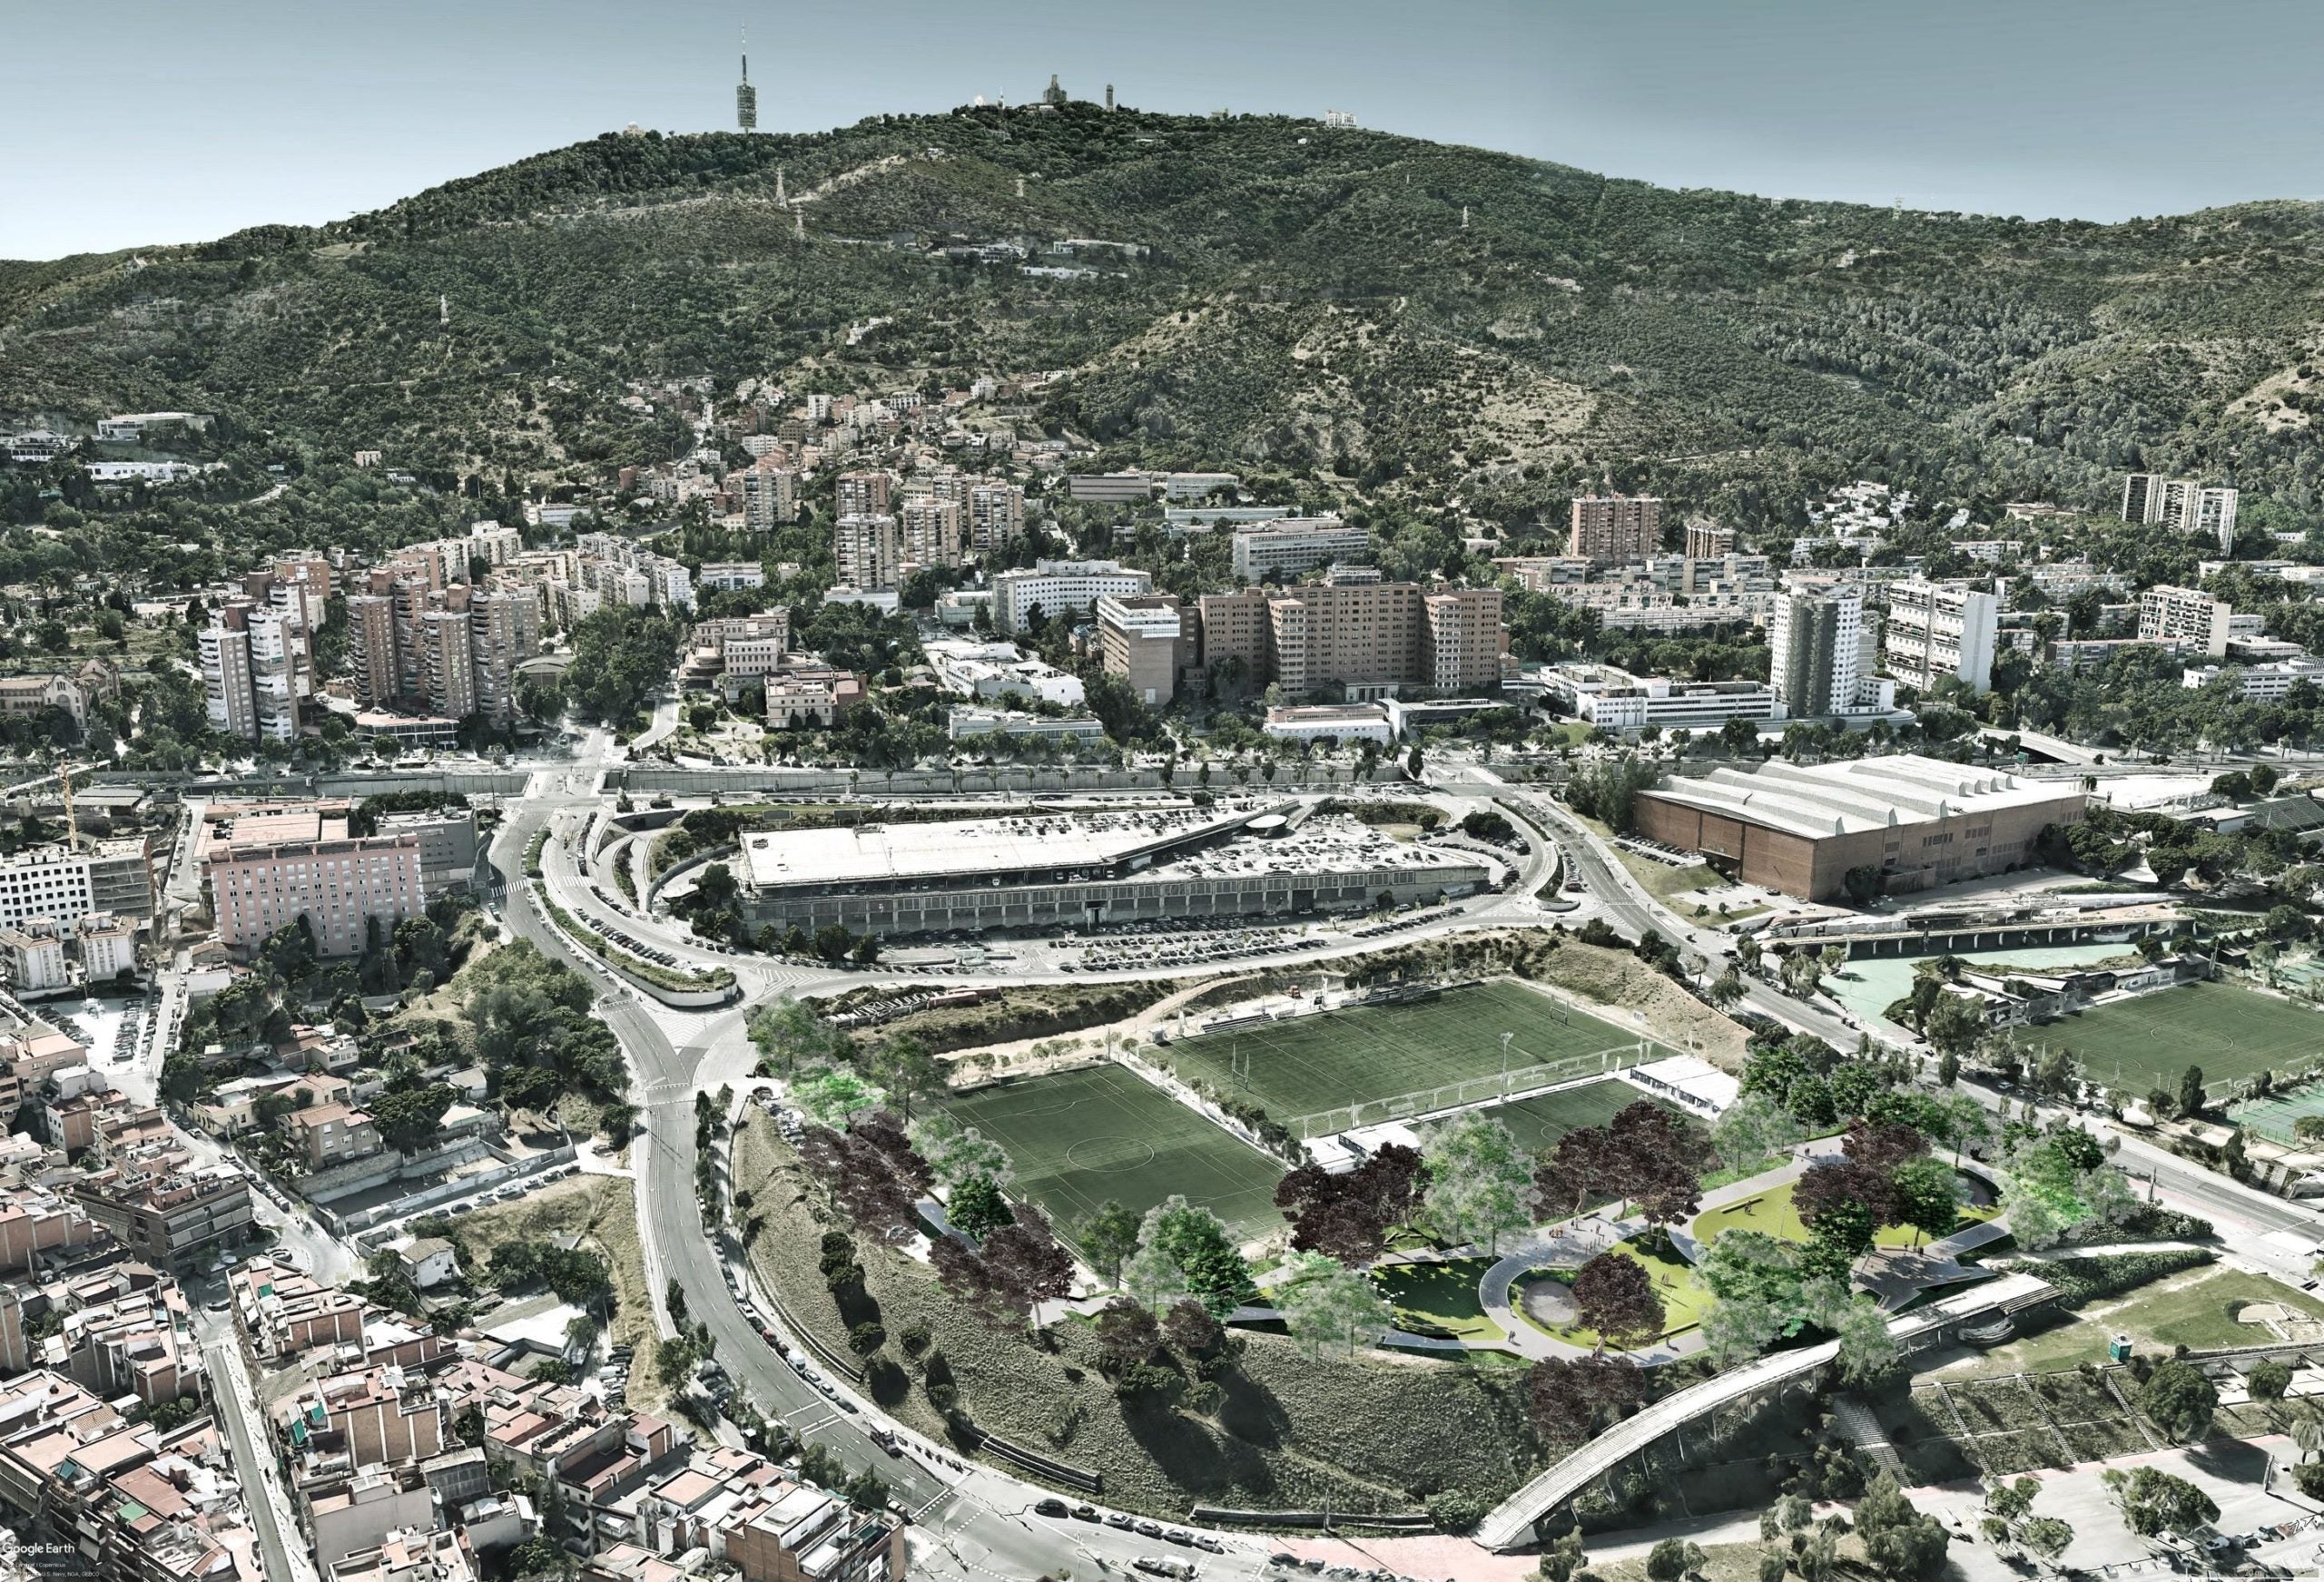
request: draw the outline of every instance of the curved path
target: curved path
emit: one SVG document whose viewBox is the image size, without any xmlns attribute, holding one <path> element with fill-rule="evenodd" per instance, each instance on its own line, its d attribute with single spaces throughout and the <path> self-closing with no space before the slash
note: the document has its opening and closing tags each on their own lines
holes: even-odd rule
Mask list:
<svg viewBox="0 0 2324 1582">
<path fill-rule="evenodd" d="M 1473 1536 L 1479 1545 L 1499 1551 L 1535 1542 L 1535 1524 L 1600 1477 L 1672 1430 L 1724 1404 L 1817 1370 L 1838 1356 L 1837 1340 L 1811 1347 L 1777 1352 L 1662 1398 L 1561 1459 L 1487 1515 Z M 2036 1275 L 2018 1272 L 1936 1302 L 1925 1311 L 1890 1321 L 1890 1335 L 1902 1341 L 2009 1304 L 2036 1301 L 2053 1289 Z"/>
</svg>

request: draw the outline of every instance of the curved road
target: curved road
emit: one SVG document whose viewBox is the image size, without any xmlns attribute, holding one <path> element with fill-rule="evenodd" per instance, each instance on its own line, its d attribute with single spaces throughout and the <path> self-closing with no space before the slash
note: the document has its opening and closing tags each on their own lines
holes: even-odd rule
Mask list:
<svg viewBox="0 0 2324 1582">
<path fill-rule="evenodd" d="M 1147 1538 L 1087 1523 L 1035 1517 L 1029 1508 L 1048 1492 L 973 1463 L 960 1471 L 932 1467 L 917 1456 L 890 1457 L 869 1440 L 866 1416 L 843 1412 L 802 1379 L 763 1341 L 725 1283 L 722 1254 L 703 1223 L 695 1200 L 694 1095 L 748 1076 L 753 1061 L 739 1006 L 704 1016 L 647 1007 L 631 990 L 607 988 L 540 913 L 523 873 L 523 855 L 533 835 L 565 810 L 594 801 L 576 776 L 560 788 L 538 781 L 496 839 L 492 859 L 509 881 L 507 921 L 514 932 L 590 978 L 599 987 L 598 1012 L 618 1038 L 631 1064 L 640 1132 L 631 1147 L 649 1287 L 660 1318 L 665 1281 L 674 1281 L 684 1293 L 688 1315 L 710 1326 L 716 1358 L 762 1412 L 823 1445 L 852 1470 L 870 1468 L 889 1483 L 893 1503 L 912 1518 L 911 1566 L 922 1575 L 1021 1578 L 1072 1568 L 1081 1574 L 1127 1568 L 1132 1557 L 1157 1551 L 1194 1557 Z M 1201 1559 L 1206 1576 L 1260 1577 L 1265 1554 L 1231 1537 L 1236 1549 Z M 858 976 L 798 971 L 798 982 L 863 982 Z"/>
<path fill-rule="evenodd" d="M 766 1347 L 726 1286 L 722 1255 L 694 1204 L 694 1096 L 748 1078 L 753 1063 L 739 1006 L 706 1015 L 670 1011 L 625 988 L 600 988 L 599 1008 L 631 1061 L 641 1135 L 633 1145 L 642 1238 L 656 1310 L 666 1279 L 684 1291 L 689 1313 L 710 1325 L 719 1360 L 763 1411 L 828 1447 L 852 1469 L 869 1467 L 889 1481 L 898 1505 L 913 1516 L 912 1566 L 931 1575 L 1022 1577 L 1076 1565 L 1102 1571 L 1158 1548 L 1152 1540 L 1098 1527 L 1030 1516 L 1030 1504 L 1049 1492 L 980 1465 L 956 1469 L 886 1455 L 869 1440 L 862 1416 L 840 1411 Z M 1433 783 L 1450 794 L 1511 801 L 1557 835 L 1610 920 L 1637 936 L 1651 929 L 1719 972 L 1732 958 L 1730 939 L 1681 920 L 1639 888 L 1607 846 L 1552 801 L 1509 785 L 1478 765 L 1432 765 Z M 566 944 L 539 912 L 521 870 L 531 836 L 565 811 L 597 806 L 597 773 L 586 767 L 542 773 L 495 842 L 494 860 L 509 880 L 507 921 L 514 931 L 594 978 L 593 963 Z M 2324 1236 L 2324 1219 L 2307 1208 L 2250 1192 L 2159 1151 L 2136 1150 L 2135 1159 L 2166 1196 L 2236 1225 Z M 703 962 L 738 969 L 746 1001 L 770 991 L 786 994 L 880 980 L 882 975 L 833 972 L 706 951 L 656 931 L 657 939 L 691 951 Z M 1747 1005 L 1847 1049 L 1859 1033 L 1853 1023 L 1747 977 Z M 1514 923 L 1549 854 L 1536 848 L 1522 882 L 1458 919 L 1452 928 Z M 1201 1560 L 1206 1576 L 1260 1576 L 1262 1555 L 1237 1538 L 1233 1551 Z M 544 869 L 566 909 L 599 913 L 561 855 Z M 1352 940 L 1320 956 L 1377 948 L 1379 941 Z M 1085 980 L 1155 973 L 1080 974 Z"/>
</svg>

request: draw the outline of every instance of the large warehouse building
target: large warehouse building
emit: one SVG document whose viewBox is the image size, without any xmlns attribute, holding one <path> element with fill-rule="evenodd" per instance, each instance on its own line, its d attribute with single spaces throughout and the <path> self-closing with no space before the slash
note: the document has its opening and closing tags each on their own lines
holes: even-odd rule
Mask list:
<svg viewBox="0 0 2324 1582">
<path fill-rule="evenodd" d="M 1916 890 L 1994 872 L 2031 860 L 2044 827 L 2077 823 L 2083 816 L 2083 795 L 2065 783 L 2020 780 L 2004 773 L 1907 754 L 1807 766 L 1771 761 L 1753 771 L 1724 767 L 1704 776 L 1679 778 L 1636 799 L 1636 832 L 1644 838 L 1702 854 L 1720 871 L 1804 899 L 1823 899 L 1840 894 L 1851 870 L 1876 869 L 1889 892 Z"/>
<path fill-rule="evenodd" d="M 1463 851 L 1400 843 L 1351 819 L 1308 816 L 1295 804 L 1265 812 L 1157 810 L 1088 814 L 1040 813 L 998 819 L 745 834 L 741 844 L 742 909 L 752 923 L 815 929 L 832 923 L 874 934 L 1032 926 L 1079 926 L 1160 918 L 1201 918 L 1361 909 L 1388 893 L 1400 903 L 1471 892 L 1494 877 L 1492 861 Z"/>
</svg>

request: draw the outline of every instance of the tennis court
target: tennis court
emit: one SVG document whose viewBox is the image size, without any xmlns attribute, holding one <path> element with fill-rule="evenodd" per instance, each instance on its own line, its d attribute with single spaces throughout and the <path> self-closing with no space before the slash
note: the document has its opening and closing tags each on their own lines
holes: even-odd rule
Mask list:
<svg viewBox="0 0 2324 1582">
<path fill-rule="evenodd" d="M 1451 990 L 1435 998 L 1386 1006 L 1361 1007 L 1251 1026 L 1178 1042 L 1157 1053 L 1187 1079 L 1200 1078 L 1217 1091 L 1247 1096 L 1285 1123 L 1323 1111 L 1343 1111 L 1317 1131 L 1408 1117 L 1494 1096 L 1503 1061 L 1502 1034 L 1512 1034 L 1505 1064 L 1512 1074 L 1563 1060 L 1575 1063 L 1571 1076 L 1665 1056 L 1675 1051 L 1649 1042 L 1641 1056 L 1640 1035 L 1557 1002 L 1519 985 L 1502 983 Z M 1472 1084 L 1474 1091 L 1433 1092 Z M 1536 1075 L 1522 1086 L 1556 1079 Z"/>
<path fill-rule="evenodd" d="M 2295 1128 L 2300 1119 L 2324 1117 L 2324 1083 L 2312 1083 L 2290 1092 L 2275 1094 L 2267 1098 L 2235 1105 L 2230 1117 L 2240 1125 L 2285 1145 L 2296 1142 Z"/>
<path fill-rule="evenodd" d="M 2232 984 L 2201 981 L 2103 1005 L 2056 1023 L 2025 1029 L 2022 1036 L 2028 1045 L 2066 1048 L 2078 1059 L 2090 1080 L 2142 1094 L 2161 1086 L 2173 1091 L 2189 1065 L 2199 1066 L 2212 1091 L 2263 1071 L 2312 1070 L 2324 1054 L 2324 1012 Z"/>
<path fill-rule="evenodd" d="M 1481 1113 L 1507 1125 L 1521 1148 L 1535 1155 L 1551 1148 L 1568 1133 L 1581 1128 L 1605 1125 L 1617 1113 L 1636 1102 L 1658 1103 L 1628 1083 L 1614 1078 L 1547 1093 L 1485 1108 Z"/>
<path fill-rule="evenodd" d="M 1118 1066 L 1108 1065 L 990 1086 L 952 1096 L 947 1105 L 964 1125 L 975 1127 L 1006 1151 L 1015 1169 L 1014 1190 L 1039 1204 L 1068 1238 L 1081 1220 L 1110 1198 L 1138 1214 L 1176 1193 L 1212 1211 L 1240 1238 L 1253 1237 L 1283 1224 L 1272 1192 L 1286 1168 Z"/>
</svg>

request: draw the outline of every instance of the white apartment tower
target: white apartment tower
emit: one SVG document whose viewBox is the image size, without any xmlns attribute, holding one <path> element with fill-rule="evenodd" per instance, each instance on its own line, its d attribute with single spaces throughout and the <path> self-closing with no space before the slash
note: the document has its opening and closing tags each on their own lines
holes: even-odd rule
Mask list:
<svg viewBox="0 0 2324 1582">
<path fill-rule="evenodd" d="M 2240 491 L 2232 486 L 2208 486 L 2193 478 L 2171 478 L 2161 474 L 2131 474 L 2126 477 L 2121 516 L 2125 522 L 2162 525 L 2181 532 L 2211 534 L 2223 553 L 2231 549 Z"/>
<path fill-rule="evenodd" d="M 1955 585 L 1914 579 L 1889 585 L 1882 651 L 1889 675 L 1925 691 L 1942 676 L 1955 676 L 1980 694 L 1990 688 L 2000 605 L 1996 595 Z"/>
<path fill-rule="evenodd" d="M 476 672 L 470 635 L 470 612 L 464 610 L 442 610 L 427 613 L 421 620 L 421 657 L 428 703 L 433 714 L 457 721 L 478 712 Z"/>
<path fill-rule="evenodd" d="M 400 693 L 400 674 L 395 601 L 389 594 L 350 594 L 346 601 L 349 628 L 349 652 L 357 703 L 367 710 L 383 707 Z"/>
<path fill-rule="evenodd" d="M 2195 589 L 2160 585 L 2144 590 L 2140 596 L 2138 638 L 2143 642 L 2175 644 L 2217 657 L 2225 655 L 2233 609 L 2228 603 Z"/>
<path fill-rule="evenodd" d="M 1795 592 L 1776 598 L 1769 617 L 1770 683 L 1783 717 L 1813 719 L 1858 712 L 1872 687 L 1875 656 L 1861 594 L 1852 590 L 1830 594 Z"/>
<path fill-rule="evenodd" d="M 303 633 L 293 614 L 236 599 L 225 604 L 196 639 L 209 725 L 213 732 L 246 740 L 294 741 L 298 728 L 297 678 Z"/>
<path fill-rule="evenodd" d="M 833 554 L 840 583 L 865 592 L 896 588 L 900 583 L 896 517 L 887 514 L 846 513 L 839 516 L 833 527 Z"/>
<path fill-rule="evenodd" d="M 750 531 L 763 532 L 797 521 L 796 473 L 785 468 L 754 466 L 742 473 L 741 486 L 745 525 Z"/>
<path fill-rule="evenodd" d="M 247 628 L 247 610 L 232 606 L 218 612 L 212 624 L 197 634 L 199 660 L 204 681 L 209 729 L 220 734 L 251 740 L 257 739 L 256 708 L 251 683 L 250 634 Z"/>
</svg>

